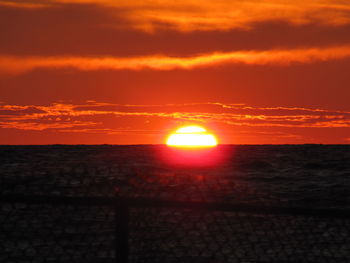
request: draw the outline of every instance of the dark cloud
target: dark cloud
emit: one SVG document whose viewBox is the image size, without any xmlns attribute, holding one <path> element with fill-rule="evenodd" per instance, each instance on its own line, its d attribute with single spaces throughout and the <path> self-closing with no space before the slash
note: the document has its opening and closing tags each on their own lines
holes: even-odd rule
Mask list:
<svg viewBox="0 0 350 263">
<path fill-rule="evenodd" d="M 2 115 L 3 116 L 8 116 L 17 115 L 36 114 L 42 114 L 46 113 L 46 112 L 35 107 L 30 106 L 26 107 L 11 107 L 5 108 L 7 107 L 1 108 L 1 104 L 0 107 L 0 119 Z"/>
<path fill-rule="evenodd" d="M 49 8 L 23 9 L 0 6 L 0 30 L 1 34 L 0 53 L 10 55 L 48 56 L 63 55 L 86 56 L 138 56 L 154 54 L 162 54 L 172 56 L 188 56 L 216 51 L 221 52 L 227 52 L 241 50 L 264 50 L 274 48 L 317 47 L 346 44 L 350 42 L 350 25 L 341 25 L 334 27 L 317 24 L 292 25 L 284 21 L 266 22 L 255 23 L 251 29 L 234 29 L 223 31 L 212 30 L 204 31 L 181 32 L 170 29 L 165 29 L 151 33 L 152 34 L 128 28 L 127 23 L 123 17 L 125 10 L 116 8 L 111 9 L 103 6 L 88 4 L 83 5 L 71 4 L 56 4 Z"/>
</svg>

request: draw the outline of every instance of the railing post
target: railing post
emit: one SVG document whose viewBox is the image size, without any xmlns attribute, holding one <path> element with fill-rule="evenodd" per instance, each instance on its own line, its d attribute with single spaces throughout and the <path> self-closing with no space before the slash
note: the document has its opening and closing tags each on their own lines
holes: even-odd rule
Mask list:
<svg viewBox="0 0 350 263">
<path fill-rule="evenodd" d="M 115 241 L 116 245 L 115 250 L 116 248 L 115 254 L 116 262 L 119 263 L 129 263 L 129 208 L 128 204 L 124 201 L 120 199 L 117 198 L 117 202 L 115 208 Z"/>
</svg>

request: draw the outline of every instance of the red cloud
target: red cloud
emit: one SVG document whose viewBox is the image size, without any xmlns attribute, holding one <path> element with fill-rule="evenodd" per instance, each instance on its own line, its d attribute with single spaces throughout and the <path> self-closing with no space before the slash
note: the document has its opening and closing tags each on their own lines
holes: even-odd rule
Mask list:
<svg viewBox="0 0 350 263">
<path fill-rule="evenodd" d="M 96 142 L 97 138 L 110 138 L 114 136 L 122 136 L 121 143 L 134 143 L 136 138 L 139 143 L 145 142 L 152 143 L 160 142 L 165 135 L 172 128 L 189 123 L 196 123 L 215 128 L 225 139 L 222 141 L 272 143 L 291 143 L 320 142 L 314 138 L 316 128 L 318 136 L 327 136 L 322 139 L 325 143 L 330 136 L 329 129 L 331 129 L 336 139 L 327 141 L 345 142 L 338 136 L 340 129 L 347 132 L 350 128 L 350 112 L 321 109 L 286 107 L 274 107 L 264 108 L 238 104 L 204 103 L 157 105 L 125 105 L 90 101 L 84 104 L 77 105 L 60 103 L 47 106 L 37 105 L 20 106 L 14 105 L 0 105 L 0 132 L 4 133 L 8 130 L 21 132 L 25 134 L 33 131 L 55 135 L 52 141 L 57 142 L 54 138 L 73 135 L 82 136 L 92 135 L 85 142 Z M 113 143 L 117 142 L 112 138 Z"/>
<path fill-rule="evenodd" d="M 152 56 L 121 58 L 115 57 L 24 57 L 4 56 L 0 57 L 0 71 L 11 73 L 19 73 L 36 69 L 45 68 L 51 69 L 68 68 L 73 68 L 84 71 L 101 70 L 138 70 L 147 69 L 160 70 L 189 69 L 203 67 L 211 67 L 224 64 L 233 64 L 238 63 L 260 65 L 270 64 L 279 65 L 287 65 L 295 63 L 308 63 L 349 58 L 350 56 L 350 45 L 343 46 L 282 50 L 250 51 L 218 52 L 190 57 L 174 57 L 154 55 Z"/>
<path fill-rule="evenodd" d="M 268 0 L 259 0 L 243 1 L 239 0 L 213 1 L 204 0 L 200 1 L 176 0 L 178 1 L 166 0 L 161 1 L 153 0 L 136 0 L 132 1 L 126 0 L 51 0 L 50 4 L 57 3 L 62 5 L 67 4 L 77 4 L 96 5 L 107 8 L 119 14 L 126 21 L 125 26 L 131 27 L 135 29 L 151 32 L 157 29 L 169 28 L 175 30 L 183 31 L 206 30 L 228 30 L 234 28 L 243 28 L 248 29 L 256 23 L 266 21 L 285 21 L 291 24 L 297 25 L 311 23 L 316 23 L 335 26 L 350 23 L 349 13 L 350 9 L 349 5 L 345 1 L 339 0 L 312 0 L 306 1 L 298 0 L 290 1 Z M 12 1 L 6 1 L 1 4 L 17 8 L 38 8 L 42 5 L 46 6 L 48 1 L 40 0 L 22 2 Z"/>
<path fill-rule="evenodd" d="M 114 130 L 108 127 L 108 122 L 105 120 L 115 119 L 118 123 L 123 119 L 128 119 L 133 118 L 139 121 L 145 121 L 149 118 L 155 118 L 169 120 L 175 120 L 190 121 L 206 123 L 218 123 L 237 126 L 278 127 L 296 127 L 314 128 L 337 127 L 350 127 L 350 112 L 342 111 L 334 111 L 322 109 L 277 107 L 263 108 L 242 105 L 214 103 L 200 104 L 158 105 L 124 105 L 90 102 L 84 105 L 62 104 L 54 104 L 50 106 L 37 106 L 31 105 L 27 106 L 3 105 L 0 108 L 0 119 L 2 119 L 1 127 L 6 128 L 42 130 L 47 129 L 55 129 L 58 131 L 70 128 L 87 130 L 89 128 L 95 131 L 106 132 L 110 132 L 119 131 L 119 128 Z"/>
</svg>

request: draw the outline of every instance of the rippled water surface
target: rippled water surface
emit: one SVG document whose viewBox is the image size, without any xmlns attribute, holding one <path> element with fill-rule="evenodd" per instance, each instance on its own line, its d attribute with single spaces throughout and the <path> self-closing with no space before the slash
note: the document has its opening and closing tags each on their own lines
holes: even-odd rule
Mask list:
<svg viewBox="0 0 350 263">
<path fill-rule="evenodd" d="M 208 196 L 211 188 L 218 192 L 225 192 L 224 198 L 231 201 L 272 204 L 280 203 L 288 205 L 308 205 L 324 207 L 348 207 L 350 203 L 350 145 L 274 145 L 240 146 L 228 145 L 220 146 L 213 152 L 200 153 L 197 159 L 195 151 L 189 154 L 177 153 L 162 146 L 153 145 L 125 146 L 100 145 L 96 146 L 81 146 L 54 145 L 50 146 L 0 146 L 1 193 L 20 193 L 33 194 L 38 193 L 63 195 L 67 194 L 72 195 L 84 192 L 91 195 L 115 195 L 116 185 L 126 191 L 130 190 L 130 179 L 137 178 L 142 178 L 141 182 L 139 187 L 156 197 L 165 193 L 158 189 L 164 187 L 160 180 L 169 179 L 165 183 L 170 192 L 179 194 L 188 192 L 200 182 L 219 182 L 219 186 L 206 189 Z M 131 187 L 137 188 L 139 184 L 134 182 Z"/>
</svg>

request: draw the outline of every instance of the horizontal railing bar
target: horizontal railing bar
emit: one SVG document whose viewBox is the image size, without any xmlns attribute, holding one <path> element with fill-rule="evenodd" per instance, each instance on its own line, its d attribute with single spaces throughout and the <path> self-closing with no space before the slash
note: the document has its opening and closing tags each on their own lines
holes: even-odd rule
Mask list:
<svg viewBox="0 0 350 263">
<path fill-rule="evenodd" d="M 129 198 L 114 196 L 116 197 L 90 197 L 86 196 L 82 197 L 66 196 L 43 196 L 39 195 L 35 196 L 17 195 L 0 195 L 0 203 L 23 203 L 28 204 L 71 205 L 96 206 L 114 206 L 122 204 L 130 207 L 145 208 L 167 208 L 196 209 L 212 211 L 234 212 L 238 212 L 256 214 L 265 214 L 293 216 L 312 216 L 334 218 L 350 218 L 350 209 L 311 208 L 299 207 L 266 206 L 244 204 L 240 203 L 210 202 L 187 201 L 169 200 L 165 200 L 150 198 Z"/>
</svg>

